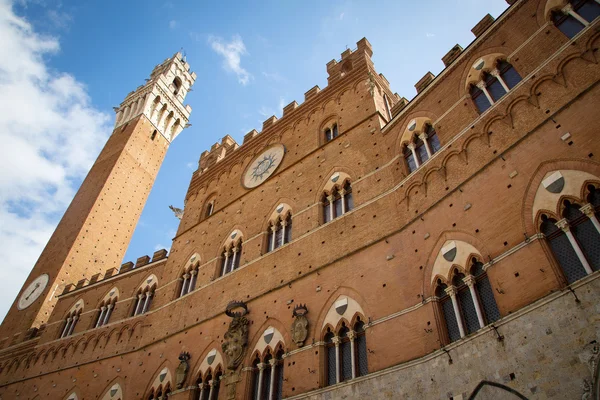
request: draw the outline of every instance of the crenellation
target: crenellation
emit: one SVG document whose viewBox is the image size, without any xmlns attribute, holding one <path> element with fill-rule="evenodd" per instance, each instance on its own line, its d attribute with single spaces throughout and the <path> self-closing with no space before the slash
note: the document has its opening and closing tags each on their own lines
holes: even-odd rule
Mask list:
<svg viewBox="0 0 600 400">
<path fill-rule="evenodd" d="M 275 124 L 278 120 L 276 116 L 274 115 L 265 120 L 263 123 L 262 130 L 264 131 L 266 130 Z"/>
<path fill-rule="evenodd" d="M 150 257 L 147 255 L 145 255 L 140 257 L 136 260 L 134 268 L 138 268 L 147 265 L 149 262 L 150 264 Z"/>
<path fill-rule="evenodd" d="M 134 263 L 130 261 L 129 261 L 122 264 L 121 265 L 118 271 L 120 272 L 118 273 L 124 273 L 129 271 L 134 268 Z"/>
<path fill-rule="evenodd" d="M 442 57 L 442 62 L 444 63 L 445 67 L 447 67 L 455 60 L 459 57 L 463 50 L 462 46 L 458 44 L 454 45 L 451 50 Z"/>
<path fill-rule="evenodd" d="M 321 90 L 321 88 L 317 85 L 316 85 L 310 89 L 306 92 L 305 93 L 305 99 L 303 104 L 314 98 Z"/>
<path fill-rule="evenodd" d="M 247 143 L 249 141 L 258 135 L 259 135 L 259 132 L 255 130 L 257 129 L 252 129 L 251 131 L 244 135 L 243 144 Z"/>
<path fill-rule="evenodd" d="M 488 13 L 473 27 L 471 31 L 475 36 L 476 37 L 478 37 L 484 32 L 491 26 L 492 26 L 495 20 L 492 16 Z"/>
<path fill-rule="evenodd" d="M 414 85 L 418 93 L 425 89 L 435 78 L 435 76 L 430 72 L 428 72 Z"/>
<path fill-rule="evenodd" d="M 294 100 L 283 108 L 282 118 L 283 117 L 284 117 L 290 114 L 290 113 L 298 108 L 298 103 Z"/>
</svg>

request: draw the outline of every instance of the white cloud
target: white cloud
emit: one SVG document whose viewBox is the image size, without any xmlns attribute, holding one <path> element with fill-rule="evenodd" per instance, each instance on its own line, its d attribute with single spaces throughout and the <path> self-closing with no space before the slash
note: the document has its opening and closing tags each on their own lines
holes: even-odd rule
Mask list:
<svg viewBox="0 0 600 400">
<path fill-rule="evenodd" d="M 221 37 L 210 36 L 208 41 L 214 51 L 223 57 L 223 66 L 225 70 L 235 73 L 238 78 L 238 82 L 243 85 L 247 85 L 253 77 L 250 73 L 241 66 L 241 56 L 248 54 L 242 39 L 239 35 L 235 35 L 230 42 L 225 42 Z"/>
<path fill-rule="evenodd" d="M 178 26 L 178 22 L 175 20 L 170 20 L 169 23 L 169 27 L 170 29 L 174 29 Z"/>
<path fill-rule="evenodd" d="M 276 82 L 284 82 L 286 79 L 276 72 L 271 73 L 264 71 L 263 70 L 262 75 L 268 80 L 270 80 Z"/>
<path fill-rule="evenodd" d="M 76 191 L 79 184 L 89 169 L 110 131 L 110 117 L 94 108 L 84 86 L 71 75 L 56 73 L 45 65 L 44 58 L 60 50 L 57 38 L 39 35 L 26 20 L 15 15 L 8 0 L 0 0 L 0 99 L 0 142 L 0 227 L 0 252 L 3 256 L 3 266 L 0 270 L 0 279 L 3 289 L 0 293 L 0 319 L 4 316 Z"/>
<path fill-rule="evenodd" d="M 428 38 L 435 37 L 435 34 L 431 33 L 426 33 L 426 37 Z"/>
<path fill-rule="evenodd" d="M 344 16 L 344 14 L 346 13 L 342 12 L 339 17 L 339 20 L 343 20 Z"/>
</svg>

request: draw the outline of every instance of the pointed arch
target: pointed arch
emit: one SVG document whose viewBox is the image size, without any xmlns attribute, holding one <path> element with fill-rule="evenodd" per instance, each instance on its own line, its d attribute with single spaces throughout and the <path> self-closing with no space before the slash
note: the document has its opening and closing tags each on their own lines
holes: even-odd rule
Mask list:
<svg viewBox="0 0 600 400">
<path fill-rule="evenodd" d="M 124 379 L 120 377 L 115 377 L 110 383 L 106 385 L 102 393 L 104 393 L 98 398 L 101 400 L 124 400 L 124 390 L 125 384 Z"/>
</svg>

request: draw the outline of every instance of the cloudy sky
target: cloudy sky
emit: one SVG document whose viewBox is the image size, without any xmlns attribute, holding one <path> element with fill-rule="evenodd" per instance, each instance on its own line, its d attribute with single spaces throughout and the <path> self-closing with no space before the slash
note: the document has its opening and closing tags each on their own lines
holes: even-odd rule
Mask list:
<svg viewBox="0 0 600 400">
<path fill-rule="evenodd" d="M 59 0 L 0 0 L 0 209 L 0 315 L 2 319 L 113 127 L 113 108 L 148 77 L 153 67 L 182 48 L 198 78 L 186 101 L 194 108 L 191 118 L 192 127 L 184 131 L 171 146 L 134 235 L 125 262 L 170 246 L 178 221 L 167 206 L 181 206 L 193 171 L 197 168 L 199 154 L 228 133 L 241 144 L 243 135 L 254 128 L 260 130 L 263 121 L 272 115 L 280 116 L 282 107 L 294 100 L 302 102 L 306 91 L 315 85 L 326 87 L 326 63 L 366 36 L 373 45 L 375 67 L 388 78 L 394 91 L 409 99 L 416 95 L 414 85 L 428 70 L 436 74 L 444 68 L 440 58 L 457 43 L 465 47 L 475 38 L 469 30 L 487 13 L 497 18 L 507 7 L 506 0 L 348 1 L 232 1 L 213 2 L 149 0 L 81 2 L 63 2 Z"/>
</svg>

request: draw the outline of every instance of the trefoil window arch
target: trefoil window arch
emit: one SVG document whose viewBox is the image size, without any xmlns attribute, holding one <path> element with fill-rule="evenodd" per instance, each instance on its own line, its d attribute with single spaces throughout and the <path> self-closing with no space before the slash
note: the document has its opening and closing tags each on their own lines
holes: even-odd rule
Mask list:
<svg viewBox="0 0 600 400">
<path fill-rule="evenodd" d="M 557 28 L 566 36 L 571 39 L 579 33 L 599 16 L 600 16 L 600 0 L 570 0 L 562 9 L 552 11 L 551 16 L 552 21 Z"/>
<path fill-rule="evenodd" d="M 222 262 L 220 272 L 220 276 L 223 276 L 234 271 L 239 268 L 240 264 L 240 260 L 242 251 L 242 240 L 241 238 L 234 242 L 230 243 L 223 248 L 222 257 Z"/>
<path fill-rule="evenodd" d="M 403 146 L 403 156 L 410 174 L 417 169 L 437 152 L 441 149 L 441 145 L 436 131 L 430 123 L 425 125 L 422 133 L 415 134 L 411 142 Z"/>
<path fill-rule="evenodd" d="M 332 125 L 324 129 L 324 136 L 325 142 L 328 142 L 334 139 L 338 136 L 338 127 L 337 123 L 333 123 Z"/>
<path fill-rule="evenodd" d="M 435 293 L 443 320 L 448 341 L 453 342 L 494 322 L 500 318 L 500 314 L 487 273 L 483 268 L 483 263 L 475 258 L 472 258 L 472 263 L 466 275 L 455 268 L 450 286 L 438 278 Z"/>
<path fill-rule="evenodd" d="M 65 319 L 59 338 L 67 337 L 73 334 L 74 329 L 81 317 L 82 312 L 82 308 L 80 308 L 70 312 Z"/>
<path fill-rule="evenodd" d="M 268 349 L 262 357 L 257 353 L 252 362 L 252 383 L 251 400 L 282 400 L 283 372 L 284 364 L 283 360 L 284 352 L 282 346 L 278 346 L 275 355 L 271 354 L 271 349 Z"/>
<path fill-rule="evenodd" d="M 367 349 L 365 331 L 365 324 L 358 315 L 351 330 L 344 321 L 335 333 L 329 326 L 324 334 L 325 352 L 325 382 L 326 386 L 333 385 L 368 374 Z"/>
<path fill-rule="evenodd" d="M 270 252 L 290 242 L 292 237 L 292 216 L 290 212 L 283 218 L 277 218 L 269 223 L 267 239 L 267 252 Z"/>
<path fill-rule="evenodd" d="M 483 73 L 482 78 L 477 84 L 471 85 L 470 91 L 470 95 L 480 114 L 484 112 L 499 100 L 523 79 L 511 64 L 504 60 L 498 60 L 494 69 L 488 72 Z"/>
<path fill-rule="evenodd" d="M 208 369 L 208 371 L 203 378 L 201 373 L 196 382 L 198 388 L 195 400 L 211 400 L 218 399 L 219 396 L 220 384 L 222 377 L 222 372 L 220 366 L 215 369 L 214 375 L 212 370 Z"/>
<path fill-rule="evenodd" d="M 329 193 L 325 192 L 322 199 L 323 211 L 323 221 L 326 223 L 350 211 L 354 208 L 354 203 L 351 182 L 347 180 L 341 185 L 334 185 Z"/>
<path fill-rule="evenodd" d="M 563 218 L 559 221 L 545 214 L 541 215 L 540 231 L 545 237 L 553 254 L 561 269 L 568 284 L 572 283 L 600 269 L 600 224 L 598 220 L 598 205 L 594 204 L 599 202 L 596 195 L 597 188 L 589 184 L 588 189 L 590 193 L 587 198 L 592 201 L 583 206 L 569 200 L 564 200 L 562 205 L 563 209 L 562 214 Z"/>
<path fill-rule="evenodd" d="M 155 284 L 151 287 L 147 286 L 143 289 L 138 290 L 135 300 L 134 306 L 132 312 L 132 316 L 135 316 L 143 314 L 149 311 L 153 299 L 155 294 Z"/>
<path fill-rule="evenodd" d="M 199 271 L 199 263 L 195 263 L 192 267 L 188 268 L 182 273 L 181 278 L 182 282 L 179 291 L 179 298 L 195 290 Z"/>
<path fill-rule="evenodd" d="M 118 297 L 115 297 L 109 300 L 104 301 L 100 304 L 98 316 L 95 323 L 94 328 L 98 328 L 99 327 L 107 324 L 115 308 Z"/>
</svg>

